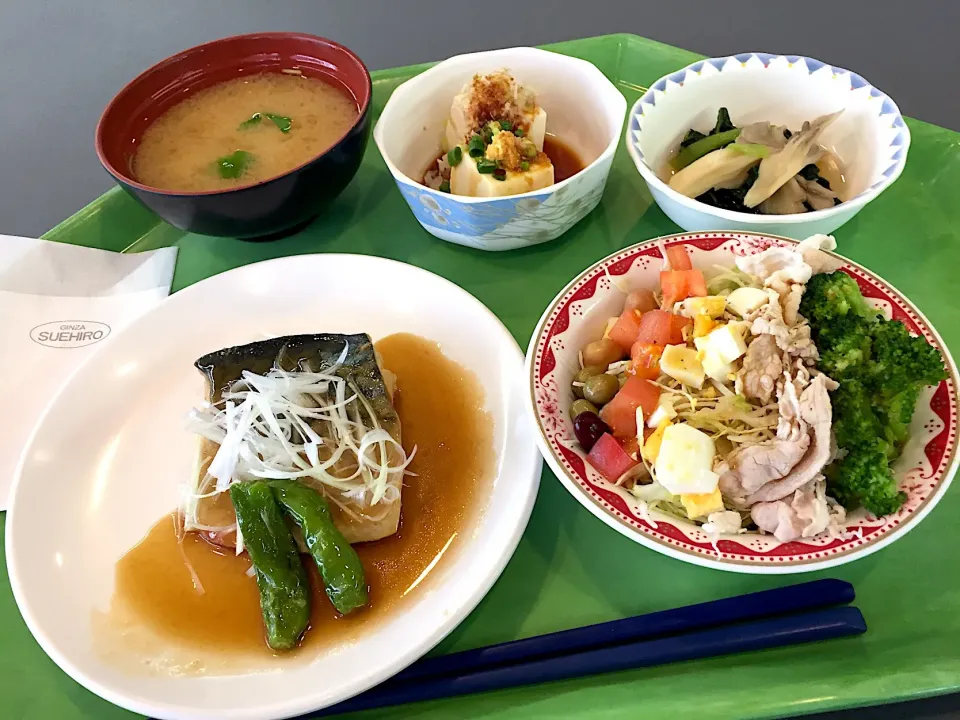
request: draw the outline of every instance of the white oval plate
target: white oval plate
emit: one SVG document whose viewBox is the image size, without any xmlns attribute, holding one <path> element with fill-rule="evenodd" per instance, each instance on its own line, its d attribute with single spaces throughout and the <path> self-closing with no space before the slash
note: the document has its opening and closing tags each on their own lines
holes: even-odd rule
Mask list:
<svg viewBox="0 0 960 720">
<path fill-rule="evenodd" d="M 896 513 L 877 519 L 860 509 L 847 515 L 846 533 L 837 539 L 826 535 L 784 543 L 767 534 L 722 535 L 715 543 L 697 524 L 655 511 L 646 511 L 630 493 L 603 479 L 589 464 L 574 436 L 569 410 L 573 398 L 569 384 L 579 366 L 578 353 L 586 343 L 601 336 L 607 318 L 622 311 L 624 294 L 613 285 L 614 280 L 631 288 L 656 287 L 663 259 L 655 239 L 617 252 L 595 263 L 567 285 L 545 311 L 531 339 L 527 355 L 527 401 L 539 431 L 536 436 L 548 464 L 570 493 L 598 518 L 627 537 L 658 552 L 697 565 L 741 573 L 774 574 L 807 572 L 836 566 L 867 555 L 902 537 L 930 512 L 948 488 L 960 462 L 958 450 L 958 371 L 942 339 L 918 310 L 892 286 L 863 267 L 831 252 L 832 267 L 852 275 L 870 302 L 940 349 L 949 378 L 921 393 L 911 426 L 911 437 L 893 470 L 908 499 Z M 794 240 L 752 233 L 708 232 L 680 234 L 661 238 L 668 246 L 685 246 L 695 268 L 731 267 L 736 257 L 754 254 L 773 246 L 790 246 Z"/>
<path fill-rule="evenodd" d="M 523 356 L 513 337 L 487 308 L 453 283 L 412 266 L 374 257 L 328 254 L 284 258 L 251 265 L 212 277 L 177 293 L 105 344 L 52 402 L 21 459 L 6 525 L 7 565 L 15 598 L 28 626 L 46 653 L 72 678 L 109 701 L 136 712 L 160 718 L 262 719 L 287 717 L 323 708 L 374 686 L 422 656 L 464 619 L 491 587 L 513 553 L 527 523 L 538 488 L 541 462 L 523 401 Z M 396 332 L 410 332 L 438 342 L 445 355 L 475 373 L 484 389 L 486 408 L 494 420 L 495 473 L 486 505 L 456 556 L 438 566 L 436 576 L 399 612 L 346 646 L 308 662 L 232 676 L 176 677 L 136 676 L 104 663 L 95 651 L 90 616 L 110 606 L 116 561 L 178 503 L 178 486 L 193 470 L 196 440 L 183 430 L 183 415 L 203 397 L 204 386 L 193 360 L 211 350 L 277 335 L 317 332 L 368 332 L 375 340 Z"/>
</svg>

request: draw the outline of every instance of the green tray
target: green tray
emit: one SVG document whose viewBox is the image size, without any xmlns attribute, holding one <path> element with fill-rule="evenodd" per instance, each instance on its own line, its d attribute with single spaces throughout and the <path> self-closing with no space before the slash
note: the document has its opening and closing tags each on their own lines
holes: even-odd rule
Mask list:
<svg viewBox="0 0 960 720">
<path fill-rule="evenodd" d="M 877 554 L 825 574 L 851 580 L 870 629 L 862 638 L 621 673 L 362 714 L 357 718 L 584 718 L 750 718 L 797 714 L 943 693 L 960 687 L 960 588 L 957 549 L 960 545 L 960 488 L 954 486 L 927 520 L 903 539 Z M 524 348 L 544 307 L 573 275 L 614 250 L 678 230 L 656 206 L 623 147 L 618 152 L 601 206 L 560 239 L 528 249 L 489 254 L 438 241 L 417 225 L 372 142 L 355 179 L 319 221 L 293 237 L 266 244 L 188 235 L 164 224 L 116 188 L 47 233 L 48 239 L 115 250 L 138 251 L 173 245 L 180 247 L 173 290 L 234 267 L 278 256 L 323 252 L 374 254 L 415 264 L 460 284 L 497 314 Z M 546 469 L 532 519 L 518 550 L 497 584 L 475 611 L 436 650 L 449 652 L 786 584 L 792 578 L 736 575 L 687 565 L 636 545 L 592 517 Z M 915 301 L 955 351 L 960 350 L 960 304 L 951 291 L 960 263 L 960 135 L 921 122 L 908 121 L 914 142 L 901 180 L 836 233 L 841 252 L 879 273 Z M 115 718 L 131 716 L 76 685 L 45 656 L 21 621 L 5 573 L 0 582 L 0 682 L 4 718 Z M 632 102 L 653 81 L 696 60 L 697 55 L 630 35 L 617 35 L 552 44 L 549 49 L 593 61 Z M 375 115 L 396 86 L 428 66 L 373 72 Z"/>
</svg>

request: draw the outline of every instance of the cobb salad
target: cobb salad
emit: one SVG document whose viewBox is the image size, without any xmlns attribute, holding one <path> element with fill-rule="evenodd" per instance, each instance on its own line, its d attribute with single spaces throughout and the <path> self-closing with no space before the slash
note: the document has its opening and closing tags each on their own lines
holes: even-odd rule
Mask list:
<svg viewBox="0 0 960 720">
<path fill-rule="evenodd" d="M 608 320 L 602 336 L 581 348 L 579 369 L 571 382 L 573 430 L 591 465 L 607 480 L 631 492 L 641 504 L 696 523 L 712 536 L 729 533 L 770 533 L 782 542 L 840 532 L 849 511 L 862 507 L 877 517 L 896 512 L 906 499 L 891 469 L 906 443 L 914 408 L 923 388 L 946 378 L 941 353 L 898 321 L 887 320 L 865 300 L 854 278 L 841 271 L 829 272 L 830 258 L 824 251 L 836 249 L 834 238 L 818 234 L 792 247 L 773 247 L 755 255 L 737 258 L 733 267 L 695 269 L 684 246 L 661 247 L 664 260 L 659 287 L 629 288 L 621 314 Z"/>
</svg>

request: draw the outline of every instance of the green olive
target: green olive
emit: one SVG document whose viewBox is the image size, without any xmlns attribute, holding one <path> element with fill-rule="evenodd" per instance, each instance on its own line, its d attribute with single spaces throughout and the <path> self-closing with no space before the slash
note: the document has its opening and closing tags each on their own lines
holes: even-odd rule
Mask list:
<svg viewBox="0 0 960 720">
<path fill-rule="evenodd" d="M 619 384 L 617 378 L 613 375 L 604 373 L 599 375 L 594 376 L 588 379 L 582 388 L 585 399 L 599 406 L 610 402 L 619 390 Z"/>
<path fill-rule="evenodd" d="M 621 389 L 629 379 L 630 375 L 625 373 L 618 376 L 618 384 Z"/>
<path fill-rule="evenodd" d="M 581 384 L 579 386 L 573 385 L 574 395 L 579 398 L 584 397 L 582 385 L 591 377 L 604 373 L 606 369 L 606 366 L 588 365 L 580 370 L 575 376 L 573 382 Z"/>
<path fill-rule="evenodd" d="M 576 419 L 577 416 L 586 412 L 590 412 L 598 415 L 598 408 L 592 403 L 584 399 L 578 399 L 572 403 L 570 410 L 571 419 Z"/>
<path fill-rule="evenodd" d="M 582 355 L 582 359 L 584 366 L 589 366 L 596 365 L 606 367 L 610 364 L 623 358 L 625 354 L 622 348 L 615 342 L 609 338 L 605 338 L 600 340 L 589 343 L 583 348 Z"/>
</svg>

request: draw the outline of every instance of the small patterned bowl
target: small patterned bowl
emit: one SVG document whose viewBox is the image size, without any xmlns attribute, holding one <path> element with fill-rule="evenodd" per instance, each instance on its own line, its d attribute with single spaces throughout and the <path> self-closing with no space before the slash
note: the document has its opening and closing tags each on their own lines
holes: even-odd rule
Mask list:
<svg viewBox="0 0 960 720">
<path fill-rule="evenodd" d="M 484 250 L 499 251 L 533 245 L 555 239 L 576 224 L 599 203 L 622 131 L 626 107 L 625 98 L 592 63 L 534 48 L 515 48 L 457 56 L 442 62 L 399 86 L 389 99 L 374 130 L 374 140 L 415 217 L 426 230 L 440 239 Z M 452 99 L 473 76 L 506 68 L 519 83 L 534 90 L 547 114 L 547 129 L 579 154 L 586 168 L 574 176 L 545 189 L 503 198 L 473 198 L 438 192 L 420 184 L 420 178 L 441 152 L 440 142 Z"/>
<path fill-rule="evenodd" d="M 818 233 L 828 234 L 849 220 L 898 178 L 905 164 L 911 137 L 896 103 L 857 74 L 807 57 L 750 53 L 700 61 L 657 81 L 634 105 L 629 114 L 626 142 L 631 157 L 660 208 L 684 230 L 747 230 L 802 239 Z M 844 164 L 849 199 L 834 208 L 794 215 L 755 215 L 716 208 L 684 196 L 669 187 L 657 174 L 689 128 L 713 127 L 719 107 L 727 107 L 736 125 L 766 120 L 798 130 L 803 121 L 842 109 L 843 113 L 822 133 L 821 144 L 835 152 Z"/>
<path fill-rule="evenodd" d="M 940 349 L 950 377 L 921 394 L 910 429 L 910 439 L 893 470 L 909 499 L 897 513 L 877 519 L 860 510 L 848 514 L 845 532 L 839 537 L 825 536 L 784 543 L 767 534 L 721 535 L 715 542 L 694 523 L 655 511 L 646 511 L 631 494 L 607 481 L 585 462 L 585 456 L 574 436 L 568 412 L 573 398 L 569 386 L 578 367 L 578 350 L 601 335 L 607 318 L 621 311 L 624 295 L 612 285 L 614 278 L 632 287 L 655 287 L 663 258 L 654 240 L 622 250 L 594 264 L 566 286 L 546 309 L 531 340 L 527 354 L 530 405 L 538 430 L 537 439 L 547 463 L 568 490 L 586 508 L 616 531 L 658 552 L 697 565 L 744 573 L 767 574 L 797 573 L 826 569 L 870 554 L 901 537 L 927 515 L 945 493 L 958 466 L 958 371 L 944 343 L 920 312 L 893 287 L 863 267 L 834 254 L 832 267 L 852 275 L 870 302 Z M 736 257 L 757 253 L 771 246 L 790 246 L 792 240 L 749 233 L 707 232 L 665 237 L 668 246 L 685 245 L 695 267 L 732 266 Z"/>
</svg>

